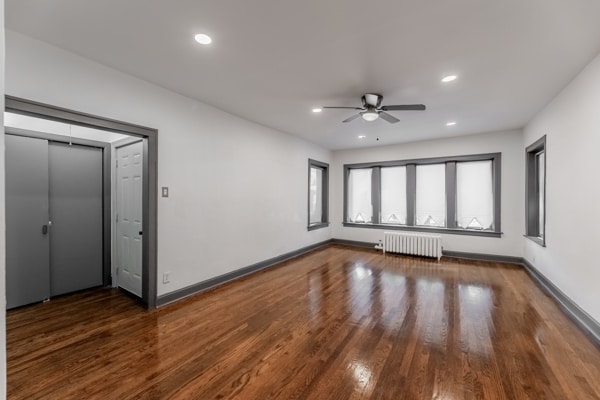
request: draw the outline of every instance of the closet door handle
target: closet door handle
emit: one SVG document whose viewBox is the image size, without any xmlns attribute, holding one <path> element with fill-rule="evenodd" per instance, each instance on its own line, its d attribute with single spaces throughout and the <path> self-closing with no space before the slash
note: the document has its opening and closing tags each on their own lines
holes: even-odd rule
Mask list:
<svg viewBox="0 0 600 400">
<path fill-rule="evenodd" d="M 42 225 L 42 234 L 45 235 L 48 233 L 48 225 Z"/>
</svg>

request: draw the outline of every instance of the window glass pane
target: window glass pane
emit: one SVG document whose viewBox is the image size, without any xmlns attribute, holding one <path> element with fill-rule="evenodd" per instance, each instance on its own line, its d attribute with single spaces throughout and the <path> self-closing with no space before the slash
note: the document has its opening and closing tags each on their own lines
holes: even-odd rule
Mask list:
<svg viewBox="0 0 600 400">
<path fill-rule="evenodd" d="M 310 224 L 323 222 L 322 214 L 323 178 L 323 170 L 319 168 L 311 167 L 310 172 L 310 183 L 309 206 L 309 222 Z"/>
<path fill-rule="evenodd" d="M 406 167 L 403 166 L 399 167 L 389 167 L 381 168 L 381 223 L 394 224 L 400 224 L 405 225 L 407 212 L 406 201 Z"/>
<path fill-rule="evenodd" d="M 459 228 L 486 230 L 493 229 L 494 218 L 493 207 L 493 191 L 492 160 L 487 161 L 459 162 L 456 165 L 457 195 L 456 212 L 457 224 Z"/>
<path fill-rule="evenodd" d="M 538 227 L 537 232 L 539 237 L 543 239 L 544 232 L 545 202 L 544 196 L 545 196 L 544 190 L 545 180 L 545 153 L 542 151 L 536 155 L 537 178 L 538 212 Z"/>
<path fill-rule="evenodd" d="M 430 165 L 416 165 L 416 225 L 445 227 L 446 211 L 445 176 L 445 164 L 434 164 Z"/>
<path fill-rule="evenodd" d="M 355 223 L 368 223 L 372 222 L 371 184 L 372 169 L 351 169 L 349 173 L 348 182 L 348 221 Z"/>
</svg>

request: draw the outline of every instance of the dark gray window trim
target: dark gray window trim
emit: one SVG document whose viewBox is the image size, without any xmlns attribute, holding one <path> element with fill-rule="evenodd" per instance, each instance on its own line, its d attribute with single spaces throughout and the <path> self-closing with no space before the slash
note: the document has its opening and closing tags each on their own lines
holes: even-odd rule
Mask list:
<svg viewBox="0 0 600 400">
<path fill-rule="evenodd" d="M 5 111 L 72 124 L 110 131 L 145 138 L 144 145 L 144 169 L 143 192 L 143 245 L 142 276 L 142 300 L 148 309 L 156 309 L 157 293 L 157 200 L 158 186 L 157 182 L 158 130 L 63 108 L 7 95 L 5 99 Z"/>
<path fill-rule="evenodd" d="M 526 211 L 526 232 L 525 237 L 543 247 L 546 247 L 546 232 L 545 228 L 546 224 L 546 170 L 547 161 L 546 134 L 526 148 L 526 197 L 525 201 Z M 536 155 L 543 150 L 544 153 L 544 219 L 542 228 L 538 226 L 539 206 L 538 208 L 537 179 L 538 175 L 536 159 Z M 542 234 L 540 238 L 540 229 Z"/>
<path fill-rule="evenodd" d="M 344 222 L 343 227 L 362 228 L 372 229 L 395 230 L 404 231 L 423 232 L 449 234 L 490 237 L 500 238 L 502 236 L 502 232 L 487 231 L 479 230 L 470 230 L 459 228 L 454 229 L 437 227 L 432 228 L 425 226 L 391 225 L 393 224 L 380 224 L 358 223 Z"/>
<path fill-rule="evenodd" d="M 501 225 L 501 153 L 487 153 L 481 154 L 404 160 L 348 164 L 344 164 L 344 185 L 343 226 L 348 227 L 428 232 L 476 236 L 494 237 L 498 238 L 502 236 Z M 348 207 L 348 195 L 347 191 L 349 174 L 352 169 L 373 168 L 372 185 L 373 221 L 379 221 L 380 203 L 380 171 L 382 167 L 393 167 L 395 166 L 407 166 L 407 225 L 396 225 L 369 223 L 353 223 L 347 221 Z M 458 228 L 456 224 L 456 162 L 485 161 L 492 160 L 494 212 L 494 231 L 483 231 Z M 437 227 L 415 226 L 416 192 L 416 165 L 446 164 L 446 188 L 447 226 L 443 228 Z"/>
<path fill-rule="evenodd" d="M 323 228 L 329 226 L 329 212 L 328 208 L 329 204 L 329 164 L 312 159 L 308 159 L 308 197 L 307 208 L 308 212 L 307 217 L 307 224 L 308 222 L 307 230 L 310 231 Z M 322 176 L 322 219 L 320 223 L 310 223 L 310 186 L 311 168 L 320 168 L 323 171 Z"/>
</svg>

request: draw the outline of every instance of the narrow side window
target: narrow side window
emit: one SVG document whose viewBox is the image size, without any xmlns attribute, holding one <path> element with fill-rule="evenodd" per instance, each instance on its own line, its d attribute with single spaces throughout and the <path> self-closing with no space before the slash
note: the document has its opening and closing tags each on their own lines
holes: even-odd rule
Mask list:
<svg viewBox="0 0 600 400">
<path fill-rule="evenodd" d="M 328 226 L 328 171 L 329 165 L 315 160 L 309 159 L 308 178 L 308 230 L 313 230 Z"/>
<path fill-rule="evenodd" d="M 526 228 L 526 237 L 545 247 L 546 235 L 545 229 L 546 213 L 545 195 L 546 179 L 546 138 L 545 136 L 526 148 L 526 219 L 527 223 Z"/>
</svg>

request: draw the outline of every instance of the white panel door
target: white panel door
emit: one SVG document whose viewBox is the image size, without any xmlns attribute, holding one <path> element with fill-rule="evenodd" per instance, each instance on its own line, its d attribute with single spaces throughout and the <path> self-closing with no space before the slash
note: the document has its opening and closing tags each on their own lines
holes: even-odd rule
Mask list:
<svg viewBox="0 0 600 400">
<path fill-rule="evenodd" d="M 117 234 L 116 281 L 118 286 L 140 297 L 142 296 L 142 192 L 143 162 L 143 143 L 140 141 L 132 144 L 117 148 L 116 154 L 117 162 L 116 170 L 117 182 L 116 194 L 117 198 L 116 210 L 117 226 Z"/>
</svg>

